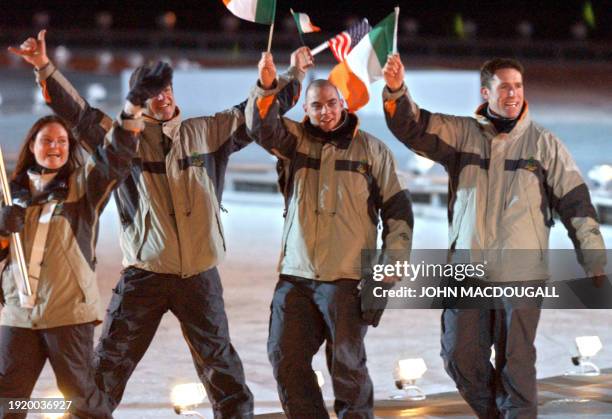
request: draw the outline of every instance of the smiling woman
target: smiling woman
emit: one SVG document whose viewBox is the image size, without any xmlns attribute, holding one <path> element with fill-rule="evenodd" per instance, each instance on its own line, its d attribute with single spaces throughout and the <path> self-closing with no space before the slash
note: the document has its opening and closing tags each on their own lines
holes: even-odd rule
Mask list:
<svg viewBox="0 0 612 419">
<path fill-rule="evenodd" d="M 71 134 L 64 121 L 60 118 L 54 115 L 50 115 L 39 119 L 30 129 L 25 138 L 17 160 L 16 167 L 12 177 L 13 181 L 21 174 L 31 168 L 38 169 L 38 171 L 56 171 L 62 168 L 65 164 L 69 165 L 68 170 L 71 171 L 82 165 L 79 155 L 76 151 L 77 142 Z"/>
<path fill-rule="evenodd" d="M 65 407 L 76 416 L 100 419 L 112 417 L 104 395 L 96 386 L 90 363 L 93 353 L 94 326 L 102 320 L 99 294 L 95 278 L 95 248 L 99 216 L 108 201 L 112 189 L 126 176 L 137 147 L 137 137 L 141 122 L 123 115 L 112 132 L 112 140 L 97 148 L 85 162 L 80 161 L 77 141 L 61 118 L 52 115 L 38 119 L 25 137 L 10 184 L 13 203 L 0 208 L 0 261 L 7 260 L 0 278 L 0 303 L 4 305 L 0 315 L 0 398 L 25 399 L 29 396 L 48 357 L 56 375 L 58 385 L 68 403 Z M 7 239 L 12 234 L 21 234 L 24 258 L 27 263 L 27 287 L 19 274 L 16 243 Z M 14 412 L 9 405 L 10 417 L 26 418 L 28 406 Z M 0 418 L 8 414 L 6 404 L 0 404 Z"/>
<path fill-rule="evenodd" d="M 29 148 L 34 155 L 37 163 L 47 169 L 55 170 L 61 168 L 66 162 L 68 158 L 69 146 L 68 132 L 61 123 L 54 122 L 46 125 L 38 132 L 34 141 L 30 143 Z"/>
</svg>

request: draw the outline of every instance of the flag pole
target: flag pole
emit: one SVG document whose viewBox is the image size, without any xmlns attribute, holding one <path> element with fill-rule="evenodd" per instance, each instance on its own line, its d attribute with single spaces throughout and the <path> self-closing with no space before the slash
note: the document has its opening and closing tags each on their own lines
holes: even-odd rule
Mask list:
<svg viewBox="0 0 612 419">
<path fill-rule="evenodd" d="M 323 43 L 311 50 L 311 53 L 313 56 L 316 55 L 326 49 L 329 48 L 329 45 L 327 41 L 323 42 Z"/>
<path fill-rule="evenodd" d="M 272 39 L 274 27 L 274 22 L 272 22 L 270 26 L 269 36 L 267 50 L 268 54 L 271 50 Z"/>
<path fill-rule="evenodd" d="M 392 49 L 393 54 L 397 54 L 398 53 L 397 42 L 398 22 L 399 14 L 399 10 L 400 10 L 399 6 L 394 7 L 395 15 L 395 23 L 394 27 L 393 44 L 393 51 Z"/>
<path fill-rule="evenodd" d="M 23 249 L 21 238 L 19 233 L 11 233 L 11 245 L 16 256 L 19 273 L 21 274 L 23 284 L 23 288 L 27 297 L 31 297 L 33 294 L 31 285 L 29 281 L 29 276 L 27 270 L 27 266 Z M 7 205 L 12 205 L 12 198 L 10 188 L 6 171 L 4 159 L 1 148 L 0 149 L 0 181 L 2 189 L 4 204 Z"/>
</svg>

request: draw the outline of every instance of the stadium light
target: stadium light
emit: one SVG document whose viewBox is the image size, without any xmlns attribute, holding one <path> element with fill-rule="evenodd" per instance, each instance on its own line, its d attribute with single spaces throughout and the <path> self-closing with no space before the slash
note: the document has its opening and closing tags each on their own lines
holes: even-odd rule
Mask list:
<svg viewBox="0 0 612 419">
<path fill-rule="evenodd" d="M 158 26 L 163 29 L 169 31 L 171 31 L 175 29 L 177 21 L 177 17 L 175 13 L 172 11 L 167 11 L 158 17 Z"/>
<path fill-rule="evenodd" d="M 103 73 L 108 72 L 110 67 L 112 64 L 114 60 L 114 58 L 113 54 L 109 51 L 105 50 L 98 53 L 96 57 L 97 58 L 98 66 L 98 71 Z"/>
<path fill-rule="evenodd" d="M 529 39 L 533 36 L 534 28 L 532 23 L 526 20 L 521 20 L 523 21 L 519 22 L 516 28 L 517 34 L 523 39 Z"/>
<path fill-rule="evenodd" d="M 420 26 L 418 21 L 414 18 L 410 17 L 405 19 L 402 22 L 402 32 L 406 34 L 411 37 L 415 36 L 418 34 Z"/>
<path fill-rule="evenodd" d="M 599 188 L 606 189 L 608 184 L 612 183 L 612 165 L 606 164 L 597 165 L 590 169 L 587 175 Z"/>
<path fill-rule="evenodd" d="M 192 416 L 203 418 L 205 417 L 194 410 L 199 405 L 206 399 L 206 395 L 204 387 L 202 383 L 188 383 L 176 385 L 171 392 L 171 399 L 174 410 L 177 415 Z"/>
<path fill-rule="evenodd" d="M 47 412 L 43 413 L 43 418 L 46 419 L 55 419 L 66 418 L 70 416 L 67 412 Z M 46 398 L 61 399 L 65 399 L 62 393 L 58 390 L 53 390 L 44 397 Z"/>
<path fill-rule="evenodd" d="M 403 359 L 398 361 L 395 368 L 394 373 L 395 384 L 398 390 L 402 390 L 403 394 L 392 395 L 391 398 L 393 399 L 414 400 L 412 401 L 424 400 L 426 396 L 423 390 L 416 385 L 416 381 L 423 376 L 427 369 L 425 362 L 422 358 L 412 358 L 410 359 Z"/>
<path fill-rule="evenodd" d="M 54 54 L 54 60 L 56 64 L 60 67 L 65 67 L 68 63 L 72 55 L 72 54 L 68 48 L 62 45 L 60 45 L 55 49 Z"/>
<path fill-rule="evenodd" d="M 131 68 L 135 68 L 140 66 L 145 63 L 144 62 L 145 60 L 142 54 L 135 52 L 131 53 L 130 53 L 127 60 L 129 65 Z"/>
<path fill-rule="evenodd" d="M 103 101 L 107 98 L 107 91 L 105 87 L 100 83 L 91 83 L 87 88 L 86 92 L 87 101 L 93 104 L 96 104 Z"/>
<path fill-rule="evenodd" d="M 111 28 L 113 24 L 113 17 L 111 13 L 107 11 L 103 11 L 98 13 L 97 12 L 95 19 L 97 28 L 101 30 L 107 30 Z"/>
</svg>

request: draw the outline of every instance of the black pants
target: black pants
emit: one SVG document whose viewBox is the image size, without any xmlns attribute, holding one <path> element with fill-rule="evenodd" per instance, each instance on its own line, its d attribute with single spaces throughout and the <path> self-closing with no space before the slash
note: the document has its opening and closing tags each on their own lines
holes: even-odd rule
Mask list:
<svg viewBox="0 0 612 419">
<path fill-rule="evenodd" d="M 113 409 L 119 405 L 129 378 L 149 346 L 164 314 L 169 310 L 179 319 L 184 337 L 188 344 L 197 373 L 205 387 L 217 418 L 249 418 L 253 416 L 253 397 L 246 384 L 241 360 L 230 342 L 227 318 L 225 313 L 221 282 L 216 268 L 188 278 L 181 278 L 174 275 L 153 273 L 135 268 L 129 268 L 124 270 L 117 286 L 113 291 L 99 344 L 96 349 L 96 378 L 98 385 L 108 393 Z"/>
<path fill-rule="evenodd" d="M 73 401 L 70 408 L 71 416 L 86 419 L 102 419 L 113 418 L 105 397 L 96 386 L 92 367 L 94 324 L 89 323 L 37 330 L 4 326 L 0 326 L 0 398 L 29 398 L 47 359 L 49 360 L 56 376 L 58 386 L 65 399 Z M 14 419 L 27 417 L 25 413 L 8 413 L 5 404 L 0 407 L 0 417 Z"/>
<path fill-rule="evenodd" d="M 358 418 L 373 418 L 373 386 L 366 367 L 366 355 L 364 342 L 367 326 L 361 319 L 360 301 L 357 288 L 357 280 L 340 280 L 333 282 L 322 282 L 283 276 L 277 283 L 271 307 L 268 347 L 268 354 L 278 386 L 279 396 L 287 417 L 291 419 L 329 418 L 311 363 L 322 343 L 326 340 L 326 360 L 331 375 L 335 399 L 334 409 L 339 419 Z"/>
<path fill-rule="evenodd" d="M 537 418 L 537 408 L 536 353 L 534 342 L 540 315 L 540 308 L 522 308 L 514 309 L 509 307 L 505 309 L 493 310 L 467 309 L 445 309 L 442 315 L 442 348 L 441 352 L 446 371 L 455 382 L 459 392 L 479 418 Z M 494 368 L 490 361 L 492 344 L 494 345 L 496 356 Z"/>
</svg>

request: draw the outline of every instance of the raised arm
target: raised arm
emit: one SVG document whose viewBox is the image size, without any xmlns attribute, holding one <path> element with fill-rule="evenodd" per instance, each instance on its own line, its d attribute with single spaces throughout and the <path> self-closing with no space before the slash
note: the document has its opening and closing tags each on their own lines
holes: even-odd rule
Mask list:
<svg viewBox="0 0 612 419">
<path fill-rule="evenodd" d="M 433 113 L 420 108 L 412 99 L 404 82 L 404 67 L 398 54 L 389 57 L 383 69 L 383 75 L 387 85 L 383 90 L 383 104 L 387 125 L 396 138 L 416 153 L 439 163 L 447 167 L 451 164 L 460 146 L 460 139 L 464 133 L 466 123 L 465 118 Z"/>
<path fill-rule="evenodd" d="M 103 143 L 106 134 L 112 126 L 112 119 L 98 109 L 91 107 L 72 85 L 50 61 L 46 52 L 46 30 L 41 30 L 36 38 L 28 38 L 19 48 L 9 47 L 9 51 L 21 57 L 35 68 L 36 78 L 41 88 L 45 101 L 53 110 L 59 116 L 66 120 L 81 145 L 90 153 L 99 145 Z"/>
<path fill-rule="evenodd" d="M 291 159 L 295 151 L 298 137 L 287 129 L 279 114 L 279 94 L 281 87 L 276 77 L 276 69 L 272 54 L 264 52 L 258 64 L 259 78 L 256 86 L 252 90 L 245 110 L 247 130 L 250 136 L 260 145 L 268 151 L 280 158 Z M 314 64 L 308 48 L 300 48 L 291 55 L 292 66 L 303 69 L 302 73 Z"/>
<path fill-rule="evenodd" d="M 136 75 L 133 85 L 126 99 L 124 109 L 108 134 L 104 143 L 95 148 L 86 163 L 86 190 L 90 203 L 97 205 L 105 202 L 114 186 L 128 175 L 132 160 L 136 155 L 140 133 L 144 128 L 144 123 L 142 119 L 143 109 L 147 100 L 158 95 L 170 82 L 172 75 L 172 68 L 167 64 L 159 61 L 153 68 L 145 68 Z"/>
<path fill-rule="evenodd" d="M 276 95 L 279 106 L 279 114 L 283 115 L 287 112 L 296 104 L 299 99 L 301 91 L 301 84 L 304 78 L 306 72 L 310 65 L 304 57 L 310 57 L 310 50 L 306 47 L 302 47 L 292 53 L 290 66 L 286 72 L 280 75 L 276 81 L 276 87 L 279 89 Z M 228 155 L 232 153 L 240 150 L 250 144 L 254 140 L 248 135 L 244 120 L 248 98 L 228 111 L 221 112 L 215 115 L 212 119 L 217 124 L 216 131 L 220 134 L 214 137 L 223 142 L 228 140 L 226 147 Z M 216 148 L 221 148 L 225 144 L 219 144 Z"/>
</svg>

